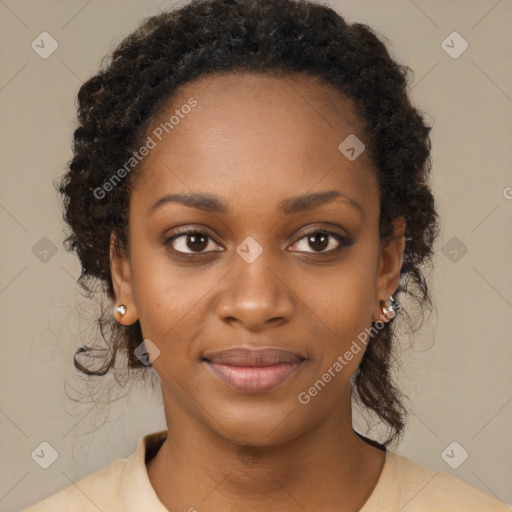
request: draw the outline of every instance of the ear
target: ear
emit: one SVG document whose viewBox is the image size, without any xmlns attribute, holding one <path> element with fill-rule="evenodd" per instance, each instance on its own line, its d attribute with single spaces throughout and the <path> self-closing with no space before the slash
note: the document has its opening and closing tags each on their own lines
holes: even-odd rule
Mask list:
<svg viewBox="0 0 512 512">
<path fill-rule="evenodd" d="M 130 265 L 128 259 L 120 254 L 114 249 L 116 237 L 112 231 L 110 242 L 110 266 L 113 285 L 115 294 L 114 314 L 117 321 L 123 325 L 131 325 L 138 319 L 138 315 L 135 304 L 132 290 L 131 271 Z M 119 305 L 125 305 L 127 309 L 125 314 L 121 316 L 121 314 L 115 310 Z"/>
<path fill-rule="evenodd" d="M 394 228 L 394 233 L 392 239 L 385 245 L 381 243 L 379 261 L 379 268 L 377 277 L 376 296 L 376 302 L 372 317 L 373 321 L 383 321 L 383 316 L 382 307 L 384 302 L 389 305 L 388 300 L 389 295 L 393 295 L 398 287 L 400 276 L 400 271 L 402 266 L 405 243 L 405 232 L 406 224 L 404 218 L 400 217 L 393 222 Z"/>
</svg>

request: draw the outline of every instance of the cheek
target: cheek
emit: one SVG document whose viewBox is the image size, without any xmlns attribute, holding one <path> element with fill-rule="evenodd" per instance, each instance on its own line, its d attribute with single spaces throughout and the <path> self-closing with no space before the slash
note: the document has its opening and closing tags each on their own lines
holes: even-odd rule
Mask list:
<svg viewBox="0 0 512 512">
<path fill-rule="evenodd" d="M 327 272 L 323 271 L 314 275 L 302 273 L 300 281 L 300 292 L 306 306 L 314 313 L 314 317 L 328 334 L 345 338 L 358 333 L 358 331 L 371 323 L 375 295 L 376 283 L 374 274 L 369 269 L 373 268 L 373 262 L 365 262 L 355 254 L 351 259 Z"/>
<path fill-rule="evenodd" d="M 207 317 L 205 308 L 208 303 L 207 297 L 219 276 L 202 273 L 197 269 L 189 269 L 171 263 L 164 250 L 146 246 L 141 242 L 131 251 L 132 273 L 132 283 L 134 298 L 144 339 L 149 339 L 160 349 L 159 360 L 155 362 L 155 369 L 163 365 L 167 368 L 173 368 L 178 371 L 197 358 L 200 337 L 198 333 L 203 319 Z"/>
<path fill-rule="evenodd" d="M 308 291 L 310 299 L 305 301 L 309 309 L 315 313 L 311 318 L 317 323 L 318 343 L 316 353 L 318 364 L 316 371 L 320 376 L 325 372 L 330 372 L 325 378 L 343 382 L 348 381 L 359 365 L 366 349 L 372 322 L 372 313 L 374 306 L 376 284 L 375 274 L 370 270 L 375 267 L 375 260 L 355 255 L 329 275 L 320 279 L 302 281 L 302 286 Z M 318 293 L 311 293 L 315 289 Z"/>
<path fill-rule="evenodd" d="M 181 284 L 181 280 L 170 271 L 171 267 L 165 260 L 165 253 L 160 249 L 148 244 L 142 240 L 133 244 L 130 256 L 131 260 L 132 284 L 133 295 L 144 337 L 152 339 L 159 347 L 165 344 L 165 338 L 171 335 L 173 328 L 185 313 L 187 308 L 187 296 Z"/>
</svg>

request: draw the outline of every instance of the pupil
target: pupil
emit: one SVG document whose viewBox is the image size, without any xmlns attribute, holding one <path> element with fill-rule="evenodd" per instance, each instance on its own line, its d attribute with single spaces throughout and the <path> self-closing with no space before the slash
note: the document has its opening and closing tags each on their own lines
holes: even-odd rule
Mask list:
<svg viewBox="0 0 512 512">
<path fill-rule="evenodd" d="M 318 242 L 320 239 L 320 243 L 321 247 L 317 247 L 317 249 L 321 251 L 326 248 L 328 244 L 327 242 L 328 238 L 325 234 L 319 233 L 312 235 L 309 238 L 309 242 L 314 244 Z"/>
<path fill-rule="evenodd" d="M 207 246 L 206 237 L 203 235 L 189 235 L 187 244 L 190 249 L 193 250 L 202 250 Z M 192 241 L 191 243 L 189 242 Z"/>
</svg>

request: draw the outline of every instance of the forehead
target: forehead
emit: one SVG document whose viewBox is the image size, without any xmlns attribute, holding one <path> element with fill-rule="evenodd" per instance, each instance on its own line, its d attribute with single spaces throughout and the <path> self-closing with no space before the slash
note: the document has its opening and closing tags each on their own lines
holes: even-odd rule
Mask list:
<svg viewBox="0 0 512 512">
<path fill-rule="evenodd" d="M 298 75 L 275 76 L 252 73 L 232 73 L 204 77 L 181 87 L 150 124 L 147 133 L 155 142 L 155 146 L 145 158 L 138 170 L 134 194 L 139 191 L 148 202 L 165 192 L 176 190 L 187 192 L 206 190 L 224 195 L 237 197 L 243 191 L 245 204 L 274 196 L 290 196 L 291 192 L 304 193 L 316 188 L 323 190 L 337 186 L 341 190 L 371 201 L 376 189 L 375 176 L 366 153 L 362 153 L 356 160 L 350 161 L 337 147 L 350 135 L 363 140 L 364 121 L 356 114 L 353 104 L 332 85 L 321 83 L 314 77 Z M 192 108 L 181 108 L 190 104 L 191 97 L 198 103 Z M 168 122 L 174 114 L 172 126 Z"/>
</svg>

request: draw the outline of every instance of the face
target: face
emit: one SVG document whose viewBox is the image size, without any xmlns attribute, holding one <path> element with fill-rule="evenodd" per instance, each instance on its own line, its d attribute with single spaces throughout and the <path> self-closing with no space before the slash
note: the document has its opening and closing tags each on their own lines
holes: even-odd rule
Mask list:
<svg viewBox="0 0 512 512">
<path fill-rule="evenodd" d="M 116 304 L 125 304 L 129 311 L 119 321 L 128 325 L 139 319 L 144 337 L 158 348 L 153 350 L 153 366 L 160 377 L 167 420 L 190 422 L 238 443 L 270 445 L 293 439 L 322 422 L 350 419 L 350 380 L 364 355 L 365 344 L 358 341 L 359 352 L 353 346 L 373 321 L 382 320 L 381 305 L 397 288 L 403 252 L 403 223 L 398 225 L 398 237 L 384 247 L 378 237 L 380 198 L 376 177 L 365 152 L 351 162 L 337 147 L 352 133 L 363 141 L 362 124 L 350 102 L 336 90 L 309 78 L 264 76 L 250 73 L 202 78 L 181 88 L 147 131 L 155 144 L 137 169 L 129 209 L 129 249 L 127 258 L 111 255 Z M 215 352 L 238 347 L 279 349 L 293 354 L 268 353 L 269 360 L 255 368 L 232 352 L 232 359 L 207 359 Z M 174 113 L 180 116 L 167 131 L 160 128 Z M 190 97 L 198 102 L 192 109 L 181 107 L 192 104 Z"/>
</svg>

